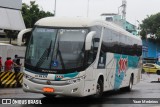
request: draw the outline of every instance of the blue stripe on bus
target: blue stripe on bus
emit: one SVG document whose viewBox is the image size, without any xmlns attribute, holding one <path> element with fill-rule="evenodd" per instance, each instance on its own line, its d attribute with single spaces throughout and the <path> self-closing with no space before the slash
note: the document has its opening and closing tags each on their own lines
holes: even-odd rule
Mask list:
<svg viewBox="0 0 160 107">
<path fill-rule="evenodd" d="M 115 54 L 114 57 L 117 61 L 116 62 L 116 69 L 115 78 L 114 89 L 119 89 L 121 84 L 122 84 L 122 82 L 125 76 L 125 71 L 126 73 L 127 71 L 127 69 L 130 68 L 137 68 L 138 65 L 137 65 L 139 61 L 139 57 L 135 56 L 131 56 L 125 55 Z M 121 70 L 123 71 L 118 71 L 122 68 L 120 68 L 120 63 L 118 62 L 122 59 L 123 60 L 127 59 L 127 66 L 126 71 L 123 69 Z"/>
</svg>

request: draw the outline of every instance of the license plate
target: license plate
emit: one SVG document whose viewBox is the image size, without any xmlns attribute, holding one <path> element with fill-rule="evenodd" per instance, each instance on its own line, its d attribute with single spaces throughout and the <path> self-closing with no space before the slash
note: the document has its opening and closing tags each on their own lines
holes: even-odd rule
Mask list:
<svg viewBox="0 0 160 107">
<path fill-rule="evenodd" d="M 43 87 L 43 92 L 47 92 L 51 93 L 55 91 L 54 88 L 45 87 L 44 89 Z"/>
</svg>

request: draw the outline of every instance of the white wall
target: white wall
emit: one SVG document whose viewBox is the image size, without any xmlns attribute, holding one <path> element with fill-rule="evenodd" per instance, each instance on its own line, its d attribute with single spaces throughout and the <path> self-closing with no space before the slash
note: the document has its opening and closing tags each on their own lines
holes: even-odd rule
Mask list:
<svg viewBox="0 0 160 107">
<path fill-rule="evenodd" d="M 4 44 L 0 43 L 0 56 L 2 56 L 2 61 L 3 67 L 7 57 L 11 57 L 13 60 L 15 55 L 16 54 L 21 57 L 25 57 L 25 53 L 26 47 L 15 46 L 7 44 Z M 24 59 L 21 59 L 21 62 L 23 66 L 24 64 Z"/>
<path fill-rule="evenodd" d="M 21 12 L 22 4 L 22 0 L 0 0 L 0 29 L 4 29 L 15 30 L 21 30 L 26 28 L 25 26 Z"/>
</svg>

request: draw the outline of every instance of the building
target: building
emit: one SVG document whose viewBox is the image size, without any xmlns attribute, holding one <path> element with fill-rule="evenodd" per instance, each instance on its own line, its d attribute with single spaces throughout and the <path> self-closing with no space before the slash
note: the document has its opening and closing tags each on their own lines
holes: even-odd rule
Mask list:
<svg viewBox="0 0 160 107">
<path fill-rule="evenodd" d="M 144 40 L 142 40 L 143 44 L 143 56 L 142 54 L 143 59 L 149 58 L 150 59 L 156 59 L 156 61 L 155 62 L 159 64 L 160 64 L 160 43 L 157 42 L 148 38 Z"/>
<path fill-rule="evenodd" d="M 26 28 L 24 22 L 21 12 L 22 4 L 22 0 L 0 0 L 0 36 L 2 40 L 4 40 L 3 36 L 4 38 L 6 34 L 4 31 L 4 30 L 19 31 Z M 4 66 L 4 63 L 7 57 L 11 57 L 13 59 L 15 54 L 17 54 L 22 57 L 24 57 L 25 53 L 25 47 L 14 46 L 10 44 L 0 43 L 0 55 L 2 58 L 2 62 Z M 22 63 L 23 61 L 25 59 L 22 59 Z M 2 42 L 1 40 L 0 42 Z"/>
<path fill-rule="evenodd" d="M 3 67 L 7 57 L 12 57 L 10 58 L 14 59 L 14 56 L 17 54 L 21 59 L 21 63 L 24 64 L 24 59 L 26 47 L 19 46 L 15 46 L 10 44 L 2 43 L 0 43 L 0 56 L 2 57 L 2 61 Z"/>
<path fill-rule="evenodd" d="M 21 10 L 22 4 L 22 0 L 0 0 L 0 30 L 4 31 L 2 30 L 4 29 L 11 30 L 15 30 L 19 31 L 23 29 L 25 29 L 25 25 L 22 17 Z"/>
<path fill-rule="evenodd" d="M 125 28 L 126 30 L 134 35 L 138 36 L 137 27 L 136 26 L 132 24 L 127 21 L 125 23 Z"/>
<path fill-rule="evenodd" d="M 138 31 L 137 27 L 124 19 L 123 19 L 121 15 L 113 13 L 103 13 L 105 14 L 101 14 L 103 20 L 109 21 L 114 23 L 118 25 L 126 30 L 136 36 L 138 36 Z"/>
<path fill-rule="evenodd" d="M 127 3 L 126 0 L 122 0 L 122 5 L 118 7 L 118 12 L 117 14 L 113 13 L 105 13 L 101 14 L 102 19 L 108 21 L 109 21 L 118 25 L 123 28 L 127 31 L 131 33 L 136 36 L 139 36 L 139 28 L 127 21 L 126 20 L 126 7 Z M 155 63 L 155 62 L 159 64 L 160 64 L 160 43 L 157 43 L 152 40 L 148 39 L 148 36 L 146 40 L 142 40 L 143 44 L 142 50 L 143 48 L 142 58 L 144 59 L 146 59 L 142 61 L 145 62 L 145 60 L 148 60 L 150 62 Z"/>
<path fill-rule="evenodd" d="M 0 30 L 0 38 L 4 38 L 6 35 L 7 34 L 3 31 L 5 30 Z"/>
<path fill-rule="evenodd" d="M 156 63 L 160 64 L 160 43 L 157 43 L 152 40 L 151 41 L 147 35 L 148 38 L 144 40 L 142 40 L 143 44 L 143 48 L 141 49 L 143 49 L 142 58 L 144 59 L 143 62 L 147 62 Z M 136 26 L 132 24 L 127 21 L 123 20 L 121 16 L 117 14 L 111 13 L 106 13 L 101 15 L 104 20 L 112 22 L 127 30 L 129 32 L 136 36 L 139 36 L 137 27 Z"/>
</svg>

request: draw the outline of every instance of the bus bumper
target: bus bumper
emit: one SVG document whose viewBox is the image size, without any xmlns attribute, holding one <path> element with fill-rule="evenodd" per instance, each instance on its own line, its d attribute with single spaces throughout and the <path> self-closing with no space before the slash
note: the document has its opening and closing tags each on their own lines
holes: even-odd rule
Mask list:
<svg viewBox="0 0 160 107">
<path fill-rule="evenodd" d="M 35 93 L 48 94 L 58 95 L 71 96 L 80 97 L 84 96 L 84 80 L 82 80 L 78 82 L 66 85 L 47 85 L 47 80 L 42 80 L 45 81 L 46 84 L 41 84 L 33 82 L 29 80 L 24 77 L 23 78 L 23 90 L 26 92 L 31 92 Z M 43 89 L 44 87 L 51 88 L 55 89 L 54 90 L 54 92 L 44 92 Z"/>
</svg>

